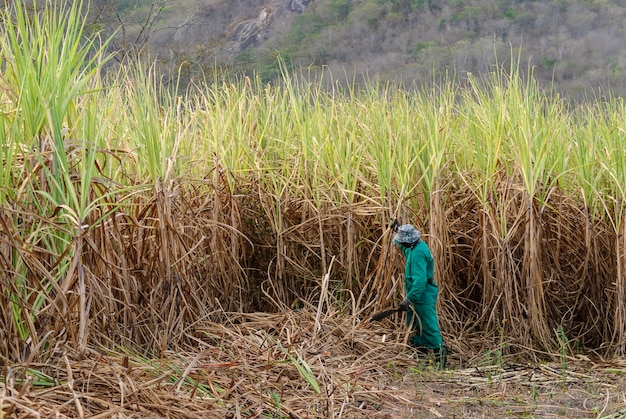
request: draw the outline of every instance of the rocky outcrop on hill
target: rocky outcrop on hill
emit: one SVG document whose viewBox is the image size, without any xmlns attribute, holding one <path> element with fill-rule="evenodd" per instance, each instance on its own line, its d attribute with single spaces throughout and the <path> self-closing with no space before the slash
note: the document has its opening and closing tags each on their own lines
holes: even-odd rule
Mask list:
<svg viewBox="0 0 626 419">
<path fill-rule="evenodd" d="M 261 39 L 263 30 L 268 27 L 275 13 L 274 9 L 263 8 L 255 19 L 248 19 L 238 23 L 231 32 L 228 38 L 229 40 L 227 48 L 229 51 L 238 52 L 252 46 L 258 46 Z"/>
<path fill-rule="evenodd" d="M 306 8 L 312 0 L 274 0 L 269 2 L 261 8 L 256 17 L 246 19 L 235 24 L 234 28 L 227 32 L 228 40 L 227 50 L 234 52 L 239 52 L 247 48 L 259 46 L 263 38 L 264 32 L 270 29 L 274 21 L 286 18 L 288 14 L 297 13 L 303 13 Z M 259 10 L 258 6 L 252 10 Z"/>
<path fill-rule="evenodd" d="M 305 10 L 306 6 L 313 0 L 291 0 L 287 1 L 287 9 L 293 12 L 301 13 Z"/>
<path fill-rule="evenodd" d="M 313 0 L 245 0 L 235 3 L 230 0 L 220 0 L 211 3 L 200 8 L 185 20 L 176 30 L 172 39 L 180 45 L 203 45 L 211 49 L 218 49 L 229 55 L 243 51 L 247 48 L 259 46 L 273 24 L 288 19 L 293 15 L 303 13 L 306 8 Z"/>
</svg>

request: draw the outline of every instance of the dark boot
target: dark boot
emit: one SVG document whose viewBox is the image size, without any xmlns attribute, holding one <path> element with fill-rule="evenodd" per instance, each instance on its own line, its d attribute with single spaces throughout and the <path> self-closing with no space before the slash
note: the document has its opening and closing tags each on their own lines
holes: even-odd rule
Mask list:
<svg viewBox="0 0 626 419">
<path fill-rule="evenodd" d="M 418 346 L 412 345 L 413 349 L 415 350 L 418 355 L 424 355 L 424 356 L 429 354 L 429 348 L 428 348 L 424 346 Z"/>
<path fill-rule="evenodd" d="M 446 346 L 442 345 L 440 348 L 434 349 L 435 361 L 438 365 L 438 370 L 442 370 L 446 369 L 448 351 Z"/>
<path fill-rule="evenodd" d="M 429 349 L 427 347 L 414 345 L 415 344 L 411 344 L 411 346 L 414 351 L 412 355 L 413 359 L 419 360 L 427 357 L 429 353 Z"/>
</svg>

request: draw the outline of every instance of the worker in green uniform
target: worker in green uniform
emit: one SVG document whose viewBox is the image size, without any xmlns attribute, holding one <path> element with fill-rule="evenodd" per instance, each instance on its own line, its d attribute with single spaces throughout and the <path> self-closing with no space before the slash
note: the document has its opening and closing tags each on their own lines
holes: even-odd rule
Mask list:
<svg viewBox="0 0 626 419">
<path fill-rule="evenodd" d="M 421 238 L 421 233 L 410 224 L 397 226 L 394 242 L 399 246 L 406 259 L 404 278 L 406 298 L 400 305 L 399 310 L 407 312 L 407 324 L 412 325 L 413 333 L 410 343 L 420 354 L 427 354 L 432 350 L 435 355 L 436 361 L 441 369 L 445 368 L 447 353 L 447 348 L 444 346 L 440 331 L 436 309 L 436 304 L 438 296 L 438 286 L 434 279 L 434 260 L 428 246 Z"/>
</svg>

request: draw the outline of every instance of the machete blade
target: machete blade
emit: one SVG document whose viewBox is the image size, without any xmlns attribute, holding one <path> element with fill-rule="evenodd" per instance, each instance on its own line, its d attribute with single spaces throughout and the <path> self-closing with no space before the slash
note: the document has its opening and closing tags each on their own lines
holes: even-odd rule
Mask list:
<svg viewBox="0 0 626 419">
<path fill-rule="evenodd" d="M 375 314 L 370 318 L 370 322 L 379 321 L 385 318 L 390 316 L 398 311 L 397 307 L 396 309 L 389 309 Z"/>
</svg>

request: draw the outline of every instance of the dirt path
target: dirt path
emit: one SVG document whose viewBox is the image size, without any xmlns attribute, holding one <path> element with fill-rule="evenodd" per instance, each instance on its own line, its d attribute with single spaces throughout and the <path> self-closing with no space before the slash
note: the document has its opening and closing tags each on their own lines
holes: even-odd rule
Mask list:
<svg viewBox="0 0 626 419">
<path fill-rule="evenodd" d="M 581 361 L 558 364 L 501 365 L 479 366 L 462 369 L 453 369 L 445 372 L 415 371 L 410 367 L 402 380 L 402 387 L 406 390 L 407 398 L 419 404 L 392 412 L 390 417 L 423 418 L 489 418 L 493 417 L 506 418 L 530 417 L 539 418 L 626 418 L 626 378 L 624 365 L 598 365 Z"/>
</svg>

